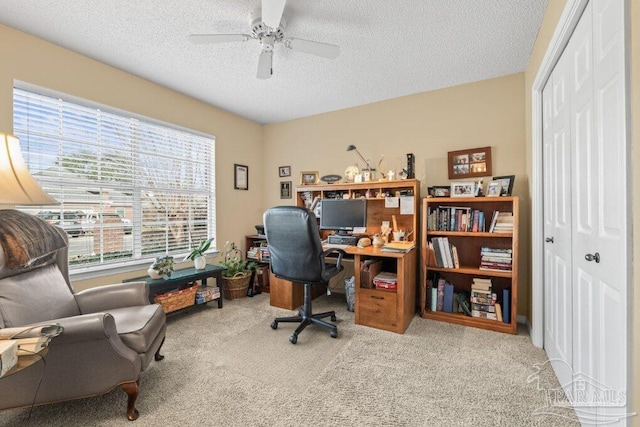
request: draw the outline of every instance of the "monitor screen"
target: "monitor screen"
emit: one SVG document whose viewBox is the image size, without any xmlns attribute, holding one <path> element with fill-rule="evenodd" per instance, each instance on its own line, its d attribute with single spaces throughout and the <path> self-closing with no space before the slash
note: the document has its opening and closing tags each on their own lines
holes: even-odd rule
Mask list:
<svg viewBox="0 0 640 427">
<path fill-rule="evenodd" d="M 366 227 L 367 213 L 367 203 L 365 199 L 323 199 L 321 204 L 320 227 L 322 229 L 344 231 L 348 231 L 352 230 L 356 227 Z"/>
</svg>

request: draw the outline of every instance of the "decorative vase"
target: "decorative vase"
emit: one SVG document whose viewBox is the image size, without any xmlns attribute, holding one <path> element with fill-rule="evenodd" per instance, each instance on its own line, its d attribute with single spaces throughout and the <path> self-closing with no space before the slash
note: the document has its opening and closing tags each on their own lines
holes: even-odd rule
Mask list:
<svg viewBox="0 0 640 427">
<path fill-rule="evenodd" d="M 149 276 L 153 279 L 161 279 L 163 276 L 151 266 L 150 266 L 147 271 Z"/>
<path fill-rule="evenodd" d="M 194 258 L 194 263 L 196 271 L 197 270 L 201 270 L 205 269 L 207 262 L 206 257 L 203 255 L 199 255 Z"/>
<path fill-rule="evenodd" d="M 382 237 L 380 235 L 376 234 L 377 235 L 374 235 L 372 242 L 373 247 L 376 248 L 380 248 L 384 245 L 384 241 Z"/>
</svg>

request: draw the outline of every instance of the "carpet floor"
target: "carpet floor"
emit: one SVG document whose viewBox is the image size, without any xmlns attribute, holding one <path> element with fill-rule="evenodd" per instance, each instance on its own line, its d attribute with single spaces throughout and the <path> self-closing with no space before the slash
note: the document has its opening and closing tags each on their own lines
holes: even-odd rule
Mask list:
<svg viewBox="0 0 640 427">
<path fill-rule="evenodd" d="M 335 294 L 314 300 L 314 311 L 337 310 L 339 336 L 333 340 L 325 330 L 310 325 L 300 336 L 296 345 L 289 344 L 288 338 L 296 325 L 281 323 L 276 331 L 269 326 L 274 317 L 291 315 L 296 313 L 269 306 L 269 294 L 225 302 L 223 310 L 214 303 L 169 317 L 163 362 L 153 362 L 141 376 L 141 389 L 137 404 L 141 416 L 133 424 L 125 418 L 126 396 L 119 387 L 104 395 L 57 404 L 0 412 L 0 425 L 7 426 L 215 426 L 433 426 L 493 425 L 514 426 L 578 425 L 573 410 L 550 406 L 547 391 L 559 388 L 558 381 L 548 367 L 544 351 L 533 346 L 525 330 L 514 336 L 415 317 L 405 334 L 396 334 L 354 324 L 354 314 L 347 311 L 344 295 Z"/>
</svg>

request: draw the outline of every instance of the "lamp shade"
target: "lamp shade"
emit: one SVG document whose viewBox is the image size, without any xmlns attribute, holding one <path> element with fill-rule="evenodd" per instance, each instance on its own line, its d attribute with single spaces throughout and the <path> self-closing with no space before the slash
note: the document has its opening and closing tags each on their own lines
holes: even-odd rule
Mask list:
<svg viewBox="0 0 640 427">
<path fill-rule="evenodd" d="M 0 133 L 0 204 L 27 205 L 55 205 L 60 204 L 47 194 L 34 179 L 28 170 L 21 153 L 20 146 L 18 138 L 10 134 Z"/>
</svg>

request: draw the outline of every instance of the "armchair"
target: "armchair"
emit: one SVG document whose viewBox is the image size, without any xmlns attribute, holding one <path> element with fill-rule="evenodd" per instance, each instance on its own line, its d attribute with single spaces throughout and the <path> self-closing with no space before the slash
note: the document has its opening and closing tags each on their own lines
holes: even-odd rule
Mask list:
<svg viewBox="0 0 640 427">
<path fill-rule="evenodd" d="M 64 332 L 50 341 L 45 364 L 41 361 L 37 365 L 0 379 L 0 409 L 5 409 L 51 403 L 103 394 L 120 385 L 128 395 L 127 418 L 134 421 L 138 416 L 135 404 L 138 395 L 140 374 L 152 360 L 161 361 L 160 349 L 164 341 L 166 328 L 166 316 L 158 304 L 149 304 L 147 284 L 143 281 L 94 288 L 75 293 L 69 279 L 68 270 L 68 238 L 63 231 L 35 217 L 13 210 L 0 210 L 0 328 L 18 327 L 44 323 L 58 323 L 64 327 Z"/>
</svg>

